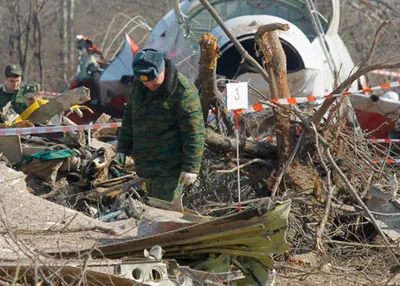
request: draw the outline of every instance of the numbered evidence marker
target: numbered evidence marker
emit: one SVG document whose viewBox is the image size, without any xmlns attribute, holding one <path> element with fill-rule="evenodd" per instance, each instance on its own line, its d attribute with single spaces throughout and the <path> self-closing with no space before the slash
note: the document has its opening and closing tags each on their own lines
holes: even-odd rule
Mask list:
<svg viewBox="0 0 400 286">
<path fill-rule="evenodd" d="M 228 110 L 232 110 L 248 108 L 248 83 L 246 82 L 241 82 L 239 83 L 228 83 L 227 86 L 227 108 Z"/>
</svg>

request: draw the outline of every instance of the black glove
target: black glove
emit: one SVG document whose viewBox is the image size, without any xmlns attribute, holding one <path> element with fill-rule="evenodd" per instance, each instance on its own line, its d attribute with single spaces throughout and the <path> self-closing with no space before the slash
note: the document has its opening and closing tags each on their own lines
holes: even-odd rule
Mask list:
<svg viewBox="0 0 400 286">
<path fill-rule="evenodd" d="M 99 69 L 93 64 L 89 64 L 87 68 L 88 74 L 93 74 L 97 72 L 101 73 L 100 69 Z"/>
<path fill-rule="evenodd" d="M 120 80 L 120 82 L 124 85 L 126 85 L 132 83 L 133 81 L 134 76 L 132 75 L 123 75 Z"/>
</svg>

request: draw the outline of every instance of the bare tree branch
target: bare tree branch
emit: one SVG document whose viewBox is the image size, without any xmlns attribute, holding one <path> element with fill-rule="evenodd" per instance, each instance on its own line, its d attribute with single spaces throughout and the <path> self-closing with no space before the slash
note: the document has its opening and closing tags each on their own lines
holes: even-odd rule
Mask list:
<svg viewBox="0 0 400 286">
<path fill-rule="evenodd" d="M 369 52 L 365 60 L 361 64 L 358 70 L 355 72 L 339 85 L 332 93 L 333 94 L 341 93 L 345 90 L 355 81 L 359 78 L 372 70 L 381 69 L 388 68 L 386 69 L 396 68 L 400 68 L 400 62 L 395 63 L 393 64 L 381 63 L 369 65 L 367 67 L 367 63 L 372 60 L 375 51 L 380 39 L 380 35 L 383 29 L 383 28 L 387 26 L 390 20 L 386 20 L 388 21 L 383 22 L 376 32 L 374 40 Z M 336 100 L 336 98 L 330 98 L 326 99 L 322 105 L 313 116 L 312 121 L 315 124 L 319 124 L 324 115 L 329 109 Z"/>
<path fill-rule="evenodd" d="M 223 21 L 215 10 L 210 3 L 206 0 L 199 0 L 200 3 L 208 10 L 211 15 L 216 21 L 221 28 L 225 33 L 240 53 L 243 59 L 247 61 L 258 71 L 267 82 L 269 82 L 269 79 L 267 74 L 264 69 L 260 65 L 254 58 L 250 56 L 240 43 L 232 34 L 226 26 Z"/>
<path fill-rule="evenodd" d="M 286 31 L 289 29 L 289 25 L 278 23 L 264 25 L 259 27 L 255 35 L 256 42 L 264 56 L 264 62 L 267 67 L 268 75 L 270 79 L 269 87 L 273 98 L 290 98 L 290 93 L 287 80 L 287 69 L 286 56 L 276 31 L 276 29 Z M 286 162 L 291 154 L 294 143 L 293 128 L 291 121 L 291 112 L 286 109 L 282 109 L 278 106 L 278 111 L 274 111 L 276 118 L 275 127 L 277 138 L 279 165 L 283 165 L 283 162 Z"/>
</svg>

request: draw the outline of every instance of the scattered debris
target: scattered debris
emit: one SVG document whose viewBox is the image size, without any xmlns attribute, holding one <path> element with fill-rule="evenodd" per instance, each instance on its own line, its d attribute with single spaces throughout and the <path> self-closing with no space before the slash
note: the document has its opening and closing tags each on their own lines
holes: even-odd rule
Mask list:
<svg viewBox="0 0 400 286">
<path fill-rule="evenodd" d="M 8 104 L 0 115 L 1 128 L 18 127 L 17 135 L 0 136 L 0 222 L 0 283 L 45 284 L 88 283 L 106 285 L 266 285 L 295 285 L 311 282 L 317 274 L 322 285 L 331 280 L 380 285 L 391 285 L 400 282 L 399 272 L 400 202 L 398 198 L 398 166 L 388 164 L 398 162 L 399 150 L 397 138 L 369 139 L 370 134 L 360 130 L 346 92 L 358 78 L 374 68 L 371 63 L 378 40 L 374 41 L 370 55 L 356 72 L 343 79 L 343 72 L 323 84 L 336 87 L 332 92 L 340 97 L 325 95 L 321 106 L 312 95 L 300 104 L 291 92 L 294 86 L 301 86 L 315 75 L 298 74 L 287 79 L 286 52 L 275 30 L 279 29 L 282 36 L 288 30 L 294 35 L 300 31 L 290 23 L 264 23 L 255 20 L 241 28 L 259 31 L 255 35 L 255 50 L 260 49 L 261 54 L 249 54 L 236 38 L 239 29 L 220 37 L 210 34 L 202 35 L 197 43 L 185 16 L 190 5 L 174 6 L 180 26 L 169 34 L 162 33 L 166 43 L 191 43 L 189 51 L 199 46 L 202 53 L 189 56 L 200 56 L 200 67 L 196 85 L 201 91 L 204 118 L 207 120 L 206 145 L 199 181 L 184 191 L 184 212 L 173 212 L 171 203 L 147 196 L 143 178 L 137 176 L 132 158 L 124 167 L 115 160 L 118 129 L 107 128 L 94 131 L 77 128 L 61 132 L 25 135 L 22 128 L 56 124 L 76 125 L 70 110 L 76 104 L 86 104 L 94 108 L 74 115 L 93 124 L 114 122 L 119 120 L 101 112 L 121 115 L 132 80 L 130 66 L 123 65 L 121 59 L 131 59 L 138 47 L 126 35 L 122 50 L 111 62 L 103 62 L 105 69 L 92 67 L 91 74 L 85 69 L 86 76 L 93 77 L 91 91 L 100 86 L 104 89 L 89 95 L 89 88 L 79 87 L 54 98 L 31 114 L 26 120 L 12 124 L 17 115 Z M 217 82 L 216 73 L 218 64 L 223 62 L 218 43 L 229 39 L 246 61 L 234 73 L 244 78 L 251 68 L 262 69 L 257 60 L 263 61 L 267 70 L 262 72 L 270 90 L 264 93 L 249 85 L 256 103 L 247 110 L 242 110 L 238 119 L 240 158 L 236 158 L 236 141 L 233 137 L 235 121 L 224 105 L 226 92 Z M 352 99 L 354 106 L 366 105 L 361 112 L 383 113 L 384 121 L 391 120 L 389 130 L 393 130 L 397 118 L 395 105 L 389 100 L 357 93 Z M 204 5 L 199 11 L 209 10 L 222 30 L 229 32 L 215 10 L 220 4 L 200 0 Z M 240 190 L 242 203 L 238 205 L 238 185 L 235 173 L 240 172 Z M 373 89 L 382 90 L 392 86 L 386 84 Z M 376 33 L 377 40 L 387 22 Z M 226 5 L 236 5 L 238 1 L 227 1 Z M 195 12 L 191 19 L 204 14 Z M 257 111 L 264 112 L 262 116 L 253 114 Z M 292 2 L 283 11 L 294 7 Z M 266 98 L 265 93 L 278 98 Z M 182 66 L 192 62 L 183 60 Z M 225 77 L 226 81 L 239 79 Z M 308 86 L 299 93 L 308 92 Z M 299 56 L 294 53 L 290 61 Z"/>
</svg>

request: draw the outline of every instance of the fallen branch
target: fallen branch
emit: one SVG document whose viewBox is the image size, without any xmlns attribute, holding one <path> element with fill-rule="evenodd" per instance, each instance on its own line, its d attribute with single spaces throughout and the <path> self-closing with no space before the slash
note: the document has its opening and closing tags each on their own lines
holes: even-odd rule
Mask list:
<svg viewBox="0 0 400 286">
<path fill-rule="evenodd" d="M 272 167 L 271 168 L 276 166 L 277 165 L 272 162 L 268 161 L 257 158 L 255 159 L 253 159 L 245 163 L 235 167 L 229 170 L 217 170 L 216 173 L 232 173 L 238 169 L 238 168 L 241 169 L 252 164 L 256 163 L 260 163 L 268 167 Z"/>
<path fill-rule="evenodd" d="M 282 170 L 279 175 L 276 179 L 274 186 L 272 190 L 271 197 L 274 197 L 276 194 L 279 186 L 281 182 L 283 177 L 290 165 L 294 159 L 303 141 L 305 133 L 305 129 L 303 129 L 301 134 L 296 144 L 296 145 L 287 161 L 285 163 Z"/>
<path fill-rule="evenodd" d="M 214 152 L 221 153 L 236 152 L 236 139 L 221 135 L 207 128 L 206 133 L 206 143 L 208 148 Z M 267 146 L 266 144 L 260 143 L 251 142 L 246 140 L 240 140 L 239 144 L 239 148 L 241 152 L 245 153 L 252 156 L 262 158 L 275 159 L 276 155 L 276 146 L 272 145 Z"/>
<path fill-rule="evenodd" d="M 115 178 L 100 182 L 95 185 L 96 188 L 105 188 L 112 187 L 116 185 L 119 185 L 126 182 L 137 178 L 137 176 L 133 174 L 129 174 L 119 177 Z"/>
<path fill-rule="evenodd" d="M 357 192 L 348 180 L 345 175 L 338 166 L 335 161 L 330 152 L 329 147 L 329 143 L 325 141 L 325 139 L 318 133 L 314 133 L 311 124 L 308 119 L 303 116 L 299 113 L 296 113 L 304 124 L 305 128 L 311 132 L 315 134 L 319 139 L 324 149 L 328 159 L 333 168 L 336 170 L 340 177 L 347 187 L 350 192 L 364 211 L 367 217 L 368 217 L 380 236 L 381 236 L 385 243 L 389 243 L 385 235 L 382 231 L 374 217 L 368 208 L 357 193 Z M 396 260 L 397 262 L 397 257 Z"/>
<path fill-rule="evenodd" d="M 392 245 L 388 244 L 388 245 L 375 244 L 371 244 L 351 242 L 342 241 L 334 240 L 324 240 L 325 243 L 337 244 L 340 245 L 357 247 L 368 248 L 390 248 L 399 249 L 400 247 L 399 245 Z"/>
<path fill-rule="evenodd" d="M 318 133 L 316 128 L 313 124 L 313 128 L 315 132 L 316 143 L 315 143 L 318 155 L 319 155 L 320 159 L 321 162 L 327 174 L 328 186 L 328 195 L 325 203 L 325 207 L 324 211 L 323 216 L 319 225 L 316 230 L 316 246 L 318 250 L 322 253 L 326 252 L 325 251 L 322 240 L 322 234 L 324 231 L 327 220 L 329 215 L 331 202 L 332 199 L 333 189 L 331 182 L 331 172 L 328 168 L 322 156 L 319 146 Z"/>
<path fill-rule="evenodd" d="M 374 227 L 377 231 L 378 233 L 386 243 L 389 243 L 385 235 L 379 226 L 377 222 L 371 212 L 358 195 L 356 191 L 348 180 L 345 175 L 340 169 L 337 165 L 335 161 L 330 153 L 329 149 L 326 144 L 325 147 L 325 151 L 327 155 L 328 159 L 332 166 L 338 173 L 350 192 L 364 211 L 366 215 L 370 220 Z"/>
<path fill-rule="evenodd" d="M 386 154 L 383 162 L 379 173 L 378 178 L 381 179 L 382 175 L 386 165 L 386 163 L 390 155 L 392 144 L 393 143 L 389 143 L 389 146 L 388 146 Z"/>
<path fill-rule="evenodd" d="M 61 197 L 54 201 L 57 203 L 63 200 L 75 197 L 87 197 L 92 194 L 96 194 L 102 197 L 106 195 L 115 191 L 121 191 L 121 193 L 127 192 L 132 187 L 138 186 L 140 184 L 144 182 L 144 179 L 140 178 L 136 178 L 127 182 L 121 183 L 117 185 L 107 188 L 97 188 L 86 191 L 64 196 Z"/>
</svg>

